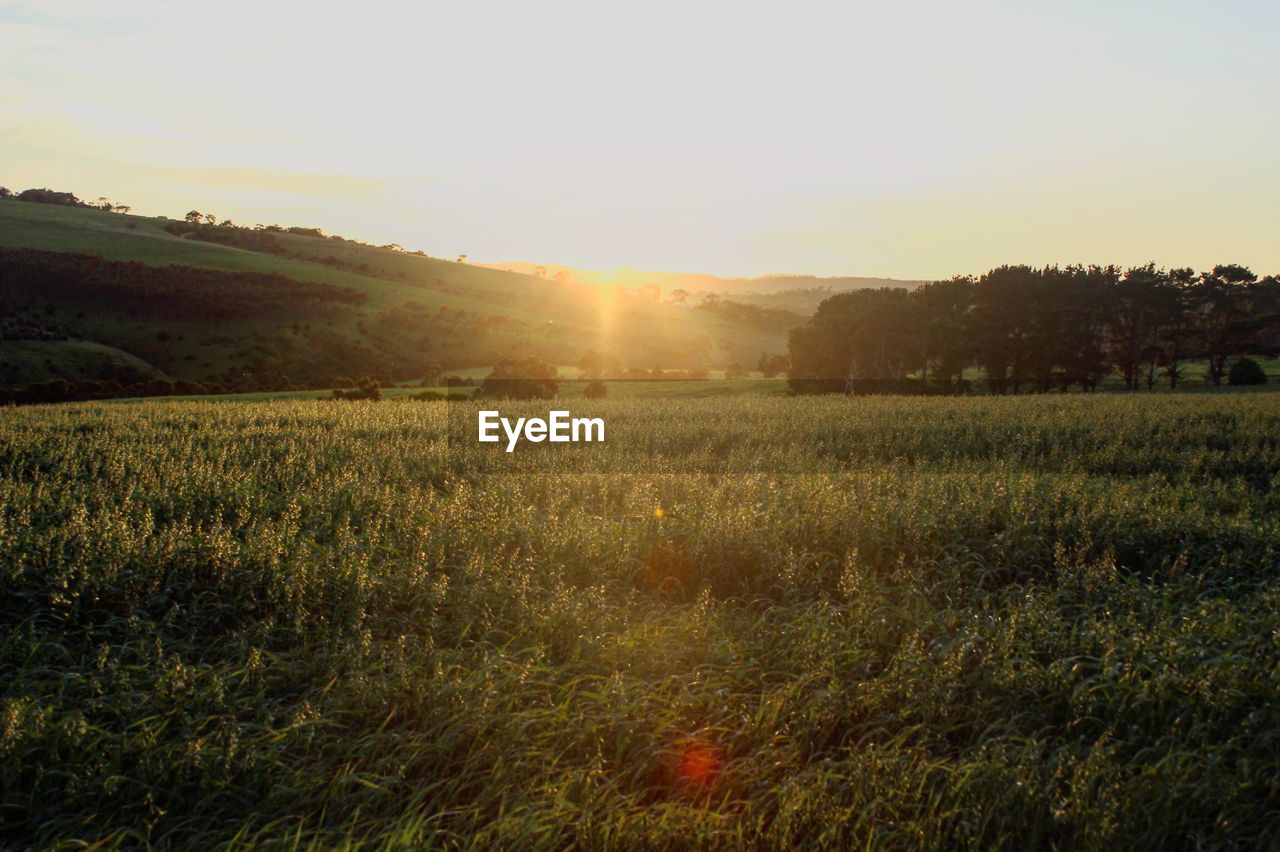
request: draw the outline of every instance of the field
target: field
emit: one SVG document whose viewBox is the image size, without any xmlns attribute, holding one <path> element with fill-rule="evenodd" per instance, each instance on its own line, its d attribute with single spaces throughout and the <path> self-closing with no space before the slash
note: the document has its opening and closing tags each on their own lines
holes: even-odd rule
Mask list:
<svg viewBox="0 0 1280 852">
<path fill-rule="evenodd" d="M 0 410 L 0 831 L 11 845 L 309 846 L 512 848 L 828 845 L 843 848 L 1193 847 L 1280 844 L 1280 497 L 1280 394 L 954 399 L 753 397 L 575 402 L 574 413 L 601 413 L 612 429 L 608 447 L 540 447 L 510 456 L 455 439 L 475 423 L 472 403 L 148 402 Z"/>
</svg>

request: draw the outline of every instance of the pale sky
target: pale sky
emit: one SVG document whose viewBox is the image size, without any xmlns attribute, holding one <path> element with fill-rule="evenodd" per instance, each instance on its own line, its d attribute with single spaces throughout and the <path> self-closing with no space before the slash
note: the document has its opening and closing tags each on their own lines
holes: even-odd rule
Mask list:
<svg viewBox="0 0 1280 852">
<path fill-rule="evenodd" d="M 243 223 L 297 224 L 444 256 L 743 275 L 777 272 L 930 278 L 977 272 L 1002 263 L 1142 263 L 1202 267 L 1237 261 L 1264 273 L 1280 272 L 1280 8 L 1274 0 L 826 3 L 573 2 L 327 3 L 117 0 L 0 0 L 0 183 L 16 190 L 39 185 L 130 203 L 138 213 L 180 216 L 192 207 Z"/>
</svg>

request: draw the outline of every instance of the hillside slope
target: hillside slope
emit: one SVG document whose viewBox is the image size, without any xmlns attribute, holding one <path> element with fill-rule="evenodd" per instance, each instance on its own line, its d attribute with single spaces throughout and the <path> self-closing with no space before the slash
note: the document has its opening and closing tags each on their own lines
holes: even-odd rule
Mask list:
<svg viewBox="0 0 1280 852">
<path fill-rule="evenodd" d="M 267 274 L 349 290 L 361 298 L 312 310 L 263 316 L 252 312 L 229 317 L 181 312 L 139 314 L 83 291 L 48 294 L 29 256 L 18 268 L 11 252 L 0 269 L 0 296 L 12 321 L 3 330 L 4 341 L 93 342 L 139 358 L 150 370 L 176 378 L 248 387 L 283 374 L 295 383 L 324 384 L 337 377 L 370 374 L 389 380 L 413 379 L 435 364 L 446 370 L 485 366 L 510 355 L 535 354 L 557 363 L 574 363 L 589 348 L 616 354 L 625 365 L 716 368 L 734 360 L 752 364 L 761 351 L 781 351 L 791 317 L 781 312 L 764 318 L 696 310 L 611 289 L 451 262 L 404 251 L 319 236 L 190 225 L 178 221 L 0 199 L 0 248 L 77 254 L 88 271 L 94 258 L 164 267 L 171 286 L 202 277 L 192 269 L 220 270 L 231 288 L 237 275 Z M 35 379 L 25 365 L 0 344 L 0 379 Z"/>
</svg>

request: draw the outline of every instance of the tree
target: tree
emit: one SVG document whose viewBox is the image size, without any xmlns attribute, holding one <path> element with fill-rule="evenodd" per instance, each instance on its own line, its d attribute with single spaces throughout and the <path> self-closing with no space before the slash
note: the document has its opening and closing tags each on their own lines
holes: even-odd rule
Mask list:
<svg viewBox="0 0 1280 852">
<path fill-rule="evenodd" d="M 118 204 L 105 197 L 100 197 L 94 206 L 108 212 L 127 213 L 132 209 L 128 205 Z"/>
<path fill-rule="evenodd" d="M 975 282 L 971 277 L 956 277 L 950 280 L 927 283 L 913 291 L 912 298 L 921 328 L 922 364 L 922 382 L 932 382 L 951 391 L 960 386 L 964 369 L 973 359 L 969 310 L 972 304 Z"/>
<path fill-rule="evenodd" d="M 746 371 L 739 362 L 730 362 L 725 368 L 724 372 L 726 380 L 737 380 L 746 377 Z"/>
<path fill-rule="evenodd" d="M 1004 394 L 1010 389 L 1016 394 L 1023 379 L 1026 345 L 1030 324 L 1028 292 L 1032 287 L 1036 272 L 1027 266 L 1003 266 L 992 270 L 981 276 L 975 284 L 971 318 L 975 360 L 985 371 L 988 386 L 993 393 Z"/>
<path fill-rule="evenodd" d="M 205 223 L 209 225 L 214 225 L 217 221 L 216 215 L 210 213 L 206 213 L 203 218 Z"/>
<path fill-rule="evenodd" d="M 424 366 L 422 378 L 420 382 L 420 387 L 433 387 L 438 383 L 442 370 L 441 365 L 433 362 Z"/>
<path fill-rule="evenodd" d="M 1193 302 L 1192 310 L 1202 356 L 1206 359 L 1210 381 L 1216 387 L 1225 376 L 1228 358 L 1241 350 L 1248 338 L 1246 318 L 1247 312 L 1247 286 L 1256 281 L 1258 277 L 1246 267 L 1229 264 L 1215 266 L 1211 273 L 1203 273 L 1192 290 Z"/>
<path fill-rule="evenodd" d="M 1175 270 L 1160 273 L 1160 278 L 1151 294 L 1152 322 L 1141 353 L 1142 378 L 1148 390 L 1153 388 L 1161 365 L 1165 363 L 1168 354 L 1175 355 L 1185 341 L 1179 339 L 1184 335 L 1186 318 L 1184 289 L 1180 282 L 1180 276 L 1192 274 L 1190 270 Z"/>
<path fill-rule="evenodd" d="M 184 216 L 184 220 L 192 224 L 198 224 L 204 216 L 198 211 L 193 209 Z"/>
<path fill-rule="evenodd" d="M 672 302 L 676 304 L 684 304 L 688 301 L 689 295 L 688 291 L 682 288 L 675 288 L 670 294 Z"/>
<path fill-rule="evenodd" d="M 805 392 L 868 391 L 885 389 L 897 385 L 922 366 L 921 327 L 909 291 L 897 288 L 878 288 L 840 293 L 825 300 L 806 324 L 792 329 L 789 342 L 790 361 L 789 382 L 793 390 Z"/>
<path fill-rule="evenodd" d="M 1063 393 L 1076 383 L 1085 391 L 1093 391 L 1112 369 L 1106 350 L 1109 299 L 1120 281 L 1120 270 L 1113 266 L 1076 266 L 1058 272 L 1054 270 L 1042 271 L 1050 295 L 1040 310 L 1041 323 L 1050 325 L 1053 332 L 1041 338 L 1041 344 L 1051 350 L 1036 353 L 1039 360 L 1053 363 L 1057 371 L 1055 379 Z M 1049 390 L 1042 382 L 1041 391 Z"/>
<path fill-rule="evenodd" d="M 604 356 L 600 353 L 594 350 L 588 350 L 579 360 L 577 365 L 581 373 L 584 378 L 593 379 L 601 377 L 604 367 Z"/>
<path fill-rule="evenodd" d="M 1190 268 L 1177 268 L 1168 273 L 1170 288 L 1165 306 L 1166 318 L 1163 334 L 1159 343 L 1157 356 L 1163 373 L 1169 380 L 1171 389 L 1176 388 L 1182 376 L 1183 362 L 1193 353 L 1195 329 L 1191 314 L 1192 286 L 1196 279 L 1195 271 Z"/>
<path fill-rule="evenodd" d="M 823 300 L 809 320 L 789 330 L 789 384 L 795 392 L 914 392 L 959 389 L 966 366 L 983 367 L 991 392 L 1068 390 L 1073 385 L 1092 391 L 1115 369 L 1129 388 L 1153 387 L 1161 371 L 1176 388 L 1188 358 L 1208 358 L 1211 382 L 1220 383 L 1232 358 L 1247 352 L 1257 354 L 1280 353 L 1280 277 L 1258 280 L 1248 268 L 1224 264 L 1198 276 L 1190 269 L 1161 270 L 1149 263 L 1123 271 L 1113 266 L 1028 267 L 1002 265 L 976 279 L 962 278 L 926 284 L 909 293 L 899 289 L 868 290 L 840 293 Z M 735 303 L 720 300 L 718 313 Z M 762 354 L 761 372 L 772 367 Z"/>
<path fill-rule="evenodd" d="M 607 387 L 603 381 L 597 380 L 593 380 L 586 385 L 584 389 L 584 397 L 590 399 L 601 399 L 607 397 Z"/>
<path fill-rule="evenodd" d="M 1108 349 L 1112 362 L 1118 367 L 1127 389 L 1137 389 L 1143 368 L 1158 339 L 1164 289 L 1167 278 L 1163 271 L 1157 271 L 1153 263 L 1126 270 L 1113 291 L 1113 308 L 1110 315 Z"/>
<path fill-rule="evenodd" d="M 56 191 L 46 188 L 32 188 L 23 191 L 17 195 L 17 200 L 39 203 L 66 206 L 84 206 L 83 202 L 72 193 Z"/>
<path fill-rule="evenodd" d="M 782 373 L 785 373 L 790 367 L 790 360 L 786 354 L 770 354 L 762 352 L 757 365 L 757 368 L 765 378 L 773 378 Z"/>
<path fill-rule="evenodd" d="M 1228 384 L 1234 386 L 1262 385 L 1266 384 L 1268 380 L 1264 370 L 1256 360 L 1246 357 L 1235 358 L 1231 365 L 1228 376 Z"/>
<path fill-rule="evenodd" d="M 555 397 L 558 389 L 557 371 L 554 366 L 535 356 L 506 359 L 498 363 L 477 392 L 476 398 L 501 399 L 550 399 Z"/>
<path fill-rule="evenodd" d="M 602 379 L 614 376 L 621 372 L 621 362 L 618 356 L 611 353 L 602 353 L 595 350 L 587 350 L 579 360 L 577 365 L 584 379 Z"/>
</svg>

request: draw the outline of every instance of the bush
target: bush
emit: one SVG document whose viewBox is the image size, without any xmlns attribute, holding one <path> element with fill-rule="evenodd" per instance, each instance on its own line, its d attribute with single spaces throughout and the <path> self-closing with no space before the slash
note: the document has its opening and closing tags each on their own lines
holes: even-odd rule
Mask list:
<svg viewBox="0 0 1280 852">
<path fill-rule="evenodd" d="M 1231 366 L 1228 375 L 1228 384 L 1235 386 L 1260 385 L 1267 384 L 1268 379 L 1261 365 L 1254 359 L 1247 357 L 1236 358 Z"/>
<path fill-rule="evenodd" d="M 372 378 L 365 378 L 355 388 L 347 389 L 333 389 L 333 396 L 334 400 L 380 400 L 382 395 L 379 382 Z"/>
<path fill-rule="evenodd" d="M 557 369 L 534 355 L 520 359 L 507 359 L 499 362 L 484 381 L 476 395 L 480 399 L 553 399 L 558 391 Z"/>
<path fill-rule="evenodd" d="M 584 390 L 584 397 L 590 399 L 600 399 L 607 397 L 607 388 L 604 382 L 599 380 L 593 380 L 587 384 Z"/>
</svg>

